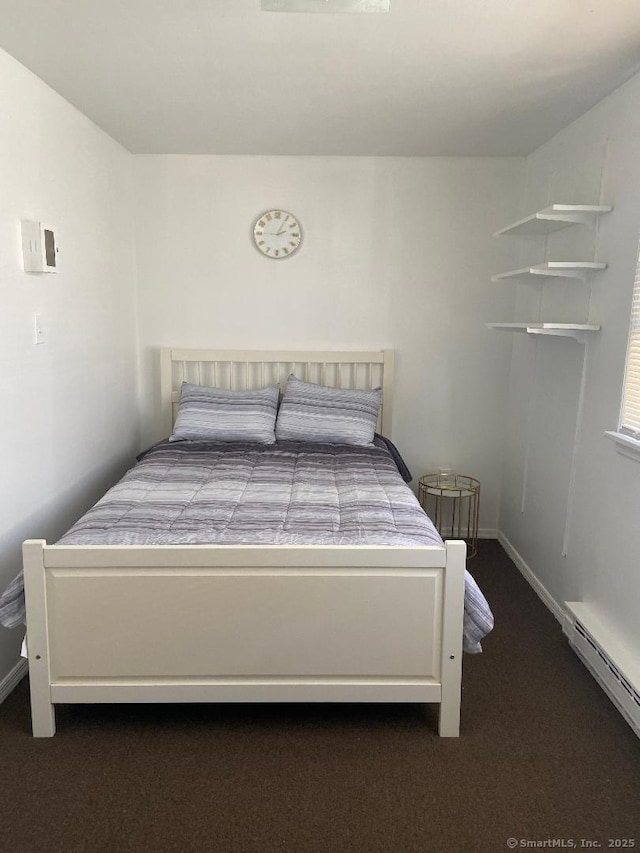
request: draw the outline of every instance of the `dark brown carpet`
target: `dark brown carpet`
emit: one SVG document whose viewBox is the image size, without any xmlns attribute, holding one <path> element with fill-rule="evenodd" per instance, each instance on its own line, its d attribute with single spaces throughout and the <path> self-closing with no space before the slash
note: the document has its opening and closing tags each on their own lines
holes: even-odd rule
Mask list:
<svg viewBox="0 0 640 853">
<path fill-rule="evenodd" d="M 481 656 L 465 657 L 461 739 L 439 739 L 435 732 L 435 708 L 428 706 L 185 706 L 65 706 L 58 709 L 58 734 L 52 739 L 33 740 L 29 731 L 28 685 L 25 679 L 0 708 L 0 850 L 15 853 L 131 853 L 202 853 L 271 853 L 279 850 L 300 853 L 491 853 L 508 850 L 507 839 L 516 838 L 516 849 L 587 847 L 583 840 L 600 842 L 602 849 L 630 849 L 612 839 L 633 839 L 640 849 L 640 742 L 565 643 L 559 627 L 496 542 L 485 540 L 469 566 L 493 607 L 497 625 Z"/>
</svg>

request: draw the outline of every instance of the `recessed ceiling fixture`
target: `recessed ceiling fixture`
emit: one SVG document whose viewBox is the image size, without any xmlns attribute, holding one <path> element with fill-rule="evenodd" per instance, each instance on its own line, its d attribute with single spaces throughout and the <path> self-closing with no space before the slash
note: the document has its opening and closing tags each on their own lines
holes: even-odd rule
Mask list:
<svg viewBox="0 0 640 853">
<path fill-rule="evenodd" d="M 368 13 L 389 12 L 390 0 L 261 0 L 262 11 L 287 12 L 326 13 Z"/>
</svg>

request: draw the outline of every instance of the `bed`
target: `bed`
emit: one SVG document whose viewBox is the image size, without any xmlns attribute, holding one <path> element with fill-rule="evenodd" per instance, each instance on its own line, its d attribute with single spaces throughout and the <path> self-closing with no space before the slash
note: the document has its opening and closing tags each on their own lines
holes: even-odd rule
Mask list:
<svg viewBox="0 0 640 853">
<path fill-rule="evenodd" d="M 162 442 L 152 448 L 122 481 L 56 545 L 32 539 L 22 545 L 33 735 L 39 737 L 54 736 L 56 703 L 211 702 L 403 702 L 439 704 L 438 734 L 455 738 L 459 733 L 465 585 L 466 547 L 463 541 L 442 542 L 436 533 L 416 536 L 413 527 L 421 510 L 408 486 L 391 508 L 399 534 L 392 542 L 364 530 L 362 519 L 373 511 L 374 527 L 387 498 L 339 511 L 353 522 L 350 534 L 327 539 L 303 533 L 289 507 L 279 537 L 264 536 L 271 505 L 258 493 L 251 522 L 257 535 L 248 541 L 240 509 L 210 502 L 211 472 L 235 455 L 251 477 L 239 484 L 237 473 L 223 481 L 244 495 L 274 487 L 263 478 L 275 455 L 289 467 L 303 513 L 309 471 L 343 471 L 343 456 L 354 469 L 347 475 L 350 492 L 362 496 L 361 482 L 389 483 L 391 492 L 399 488 L 382 448 L 294 447 L 284 443 L 257 450 L 243 443 L 224 448 L 196 446 L 197 456 L 183 444 Z M 161 351 L 161 436 L 169 436 L 174 428 L 183 383 L 229 390 L 258 389 L 274 383 L 284 388 L 290 373 L 307 382 L 342 389 L 383 389 L 377 430 L 391 437 L 393 352 L 275 352 L 166 349 Z M 161 531 L 152 512 L 134 507 L 152 534 L 139 536 L 128 524 L 133 493 L 144 492 L 151 481 L 161 484 L 153 507 L 164 501 L 179 509 Z M 203 515 L 226 514 L 216 542 L 201 533 Z M 195 470 L 198 480 L 196 504 L 183 493 Z M 179 495 L 165 493 L 170 476 L 179 483 Z"/>
</svg>

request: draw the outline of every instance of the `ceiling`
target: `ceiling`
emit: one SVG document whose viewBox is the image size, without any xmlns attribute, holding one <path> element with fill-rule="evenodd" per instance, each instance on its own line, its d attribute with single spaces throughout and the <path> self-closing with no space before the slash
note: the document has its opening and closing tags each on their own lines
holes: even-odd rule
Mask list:
<svg viewBox="0 0 640 853">
<path fill-rule="evenodd" d="M 0 0 L 0 45 L 133 153 L 340 155 L 522 155 L 530 152 L 640 69 L 640 0 L 391 0 L 390 14 L 348 15 L 261 12 L 258 0 Z"/>
</svg>

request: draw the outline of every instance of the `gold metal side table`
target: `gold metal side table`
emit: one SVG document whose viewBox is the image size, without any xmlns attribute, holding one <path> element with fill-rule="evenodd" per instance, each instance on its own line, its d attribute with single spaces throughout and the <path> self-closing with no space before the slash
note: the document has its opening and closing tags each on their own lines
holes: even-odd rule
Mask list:
<svg viewBox="0 0 640 853">
<path fill-rule="evenodd" d="M 480 490 L 480 481 L 467 475 L 448 473 L 435 473 L 422 475 L 419 480 L 419 501 L 425 512 L 429 515 L 442 538 L 464 539 L 467 543 L 467 558 L 477 555 L 477 545 Z"/>
</svg>

